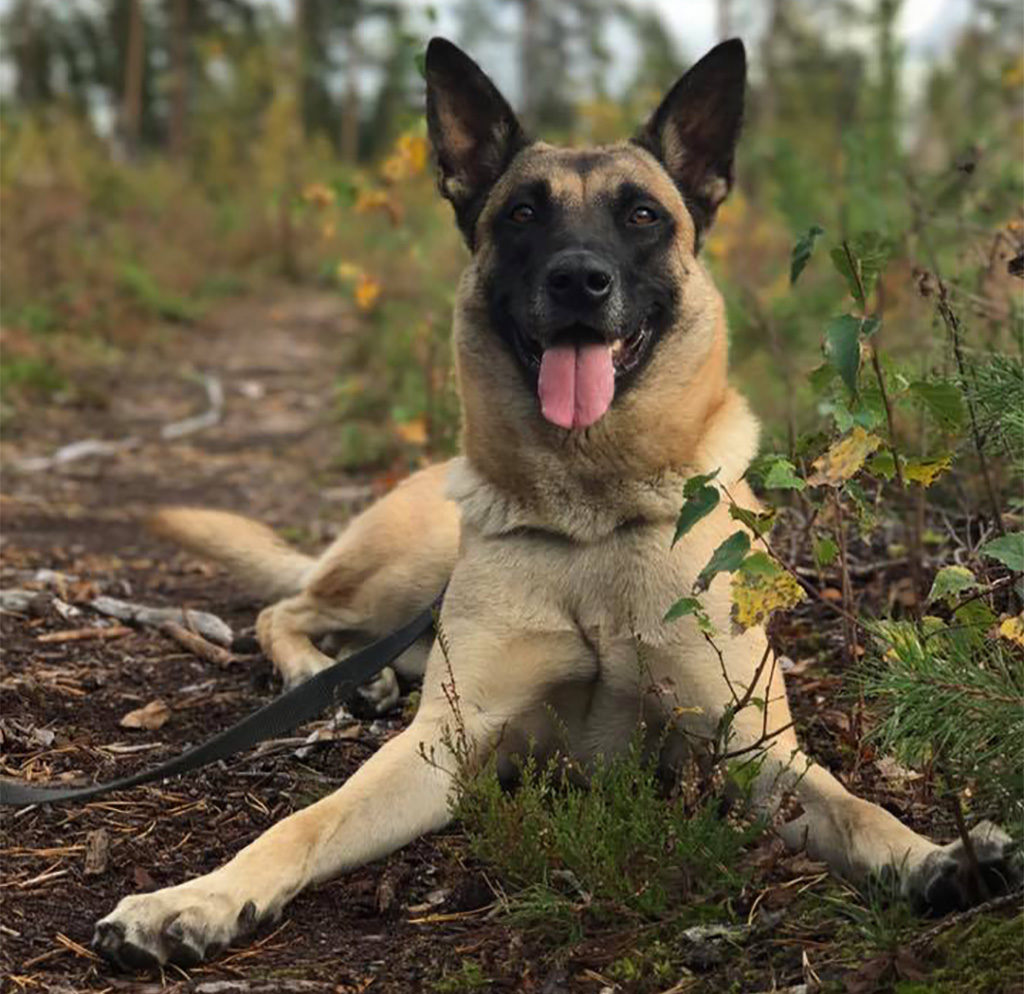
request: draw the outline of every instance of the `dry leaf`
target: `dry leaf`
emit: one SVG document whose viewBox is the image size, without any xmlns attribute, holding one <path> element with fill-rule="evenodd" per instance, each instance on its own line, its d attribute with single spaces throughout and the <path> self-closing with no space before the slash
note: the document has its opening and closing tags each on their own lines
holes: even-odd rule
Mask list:
<svg viewBox="0 0 1024 994">
<path fill-rule="evenodd" d="M 143 707 L 129 712 L 122 717 L 119 723 L 121 727 L 131 729 L 158 730 L 169 720 L 171 712 L 169 706 L 163 701 L 158 699 L 151 702 Z"/>
<path fill-rule="evenodd" d="M 814 473 L 807 481 L 810 486 L 828 485 L 838 486 L 856 474 L 863 465 L 868 455 L 874 452 L 882 443 L 881 439 L 857 426 L 845 437 L 835 444 L 822 456 L 813 463 Z"/>
</svg>

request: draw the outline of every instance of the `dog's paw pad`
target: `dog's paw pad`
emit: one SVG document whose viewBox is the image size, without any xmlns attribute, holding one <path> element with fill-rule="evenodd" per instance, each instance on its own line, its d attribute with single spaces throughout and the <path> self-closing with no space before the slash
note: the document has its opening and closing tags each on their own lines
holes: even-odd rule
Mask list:
<svg viewBox="0 0 1024 994">
<path fill-rule="evenodd" d="M 937 915 L 963 910 L 1013 890 L 1021 884 L 1023 869 L 1019 853 L 1008 834 L 987 820 L 976 826 L 969 834 L 978 870 L 976 875 L 963 840 L 958 840 L 930 854 L 914 874 L 910 883 L 911 898 L 920 912 Z"/>
<path fill-rule="evenodd" d="M 126 927 L 118 922 L 102 921 L 97 924 L 92 941 L 92 948 L 102 956 L 122 969 L 130 971 L 154 969 L 162 962 L 157 955 L 146 947 L 128 939 Z"/>
</svg>

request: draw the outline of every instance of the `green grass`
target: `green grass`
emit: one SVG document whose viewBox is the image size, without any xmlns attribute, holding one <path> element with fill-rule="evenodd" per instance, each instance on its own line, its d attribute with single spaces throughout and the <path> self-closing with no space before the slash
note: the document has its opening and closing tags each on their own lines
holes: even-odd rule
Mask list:
<svg viewBox="0 0 1024 994">
<path fill-rule="evenodd" d="M 67 388 L 68 382 L 59 369 L 49 359 L 38 357 L 20 357 L 0 362 L 0 393 L 4 393 L 8 390 L 25 391 L 47 397 Z"/>
</svg>

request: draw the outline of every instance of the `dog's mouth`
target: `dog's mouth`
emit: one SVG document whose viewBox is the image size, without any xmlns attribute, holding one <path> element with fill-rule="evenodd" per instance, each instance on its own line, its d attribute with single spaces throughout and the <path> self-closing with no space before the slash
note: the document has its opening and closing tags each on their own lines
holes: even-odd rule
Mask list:
<svg viewBox="0 0 1024 994">
<path fill-rule="evenodd" d="M 582 323 L 574 323 L 560 330 L 544 345 L 522 334 L 515 334 L 516 348 L 521 361 L 528 370 L 537 374 L 537 389 L 543 416 L 550 422 L 564 429 L 587 428 L 605 415 L 614 399 L 616 380 L 638 367 L 653 338 L 653 322 L 655 315 L 652 311 L 645 316 L 631 333 L 615 338 L 609 345 L 604 334 Z"/>
<path fill-rule="evenodd" d="M 636 368 L 643 356 L 651 339 L 656 312 L 652 311 L 643 318 L 632 333 L 616 338 L 609 347 L 614 373 L 618 377 Z M 600 343 L 605 341 L 605 334 L 585 324 L 577 322 L 565 327 L 552 336 L 552 345 Z M 517 330 L 514 339 L 520 360 L 530 371 L 537 372 L 540 368 L 546 346 Z"/>
</svg>

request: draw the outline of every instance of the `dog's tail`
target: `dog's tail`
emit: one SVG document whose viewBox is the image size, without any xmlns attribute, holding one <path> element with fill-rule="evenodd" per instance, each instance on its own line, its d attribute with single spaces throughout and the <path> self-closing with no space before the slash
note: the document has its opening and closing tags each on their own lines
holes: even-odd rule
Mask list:
<svg viewBox="0 0 1024 994">
<path fill-rule="evenodd" d="M 162 508 L 148 520 L 148 527 L 159 536 L 171 540 L 197 555 L 223 565 L 253 593 L 271 599 L 277 599 L 298 593 L 308 572 L 316 560 L 292 548 L 265 525 L 229 512 L 182 507 Z"/>
</svg>

